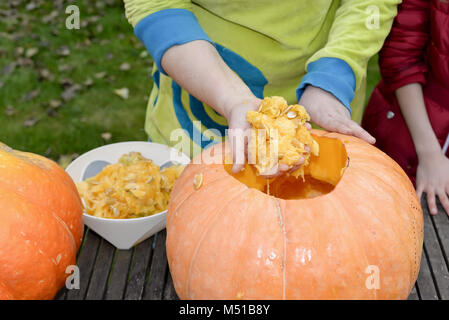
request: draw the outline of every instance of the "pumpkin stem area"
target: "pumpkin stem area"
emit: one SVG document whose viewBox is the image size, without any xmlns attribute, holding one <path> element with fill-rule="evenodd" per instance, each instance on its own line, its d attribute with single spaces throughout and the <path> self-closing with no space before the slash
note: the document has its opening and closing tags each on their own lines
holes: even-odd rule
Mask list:
<svg viewBox="0 0 449 320">
<path fill-rule="evenodd" d="M 329 193 L 333 190 L 341 178 L 347 165 L 347 155 L 345 146 L 339 139 L 313 135 L 313 138 L 319 143 L 319 156 L 311 155 L 309 165 L 304 168 L 304 180 L 300 175 L 297 179 L 292 175 L 286 174 L 275 178 L 267 179 L 259 175 L 253 165 L 246 163 L 244 168 L 239 174 L 232 174 L 232 164 L 225 164 L 225 170 L 236 179 L 251 188 L 253 188 L 277 198 L 286 199 L 305 199 L 312 198 Z"/>
</svg>

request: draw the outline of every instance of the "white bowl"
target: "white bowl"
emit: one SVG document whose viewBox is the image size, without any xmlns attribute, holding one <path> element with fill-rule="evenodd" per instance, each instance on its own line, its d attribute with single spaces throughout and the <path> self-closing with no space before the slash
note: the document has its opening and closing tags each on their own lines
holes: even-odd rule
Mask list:
<svg viewBox="0 0 449 320">
<path fill-rule="evenodd" d="M 157 143 L 136 141 L 134 142 L 124 142 L 106 145 L 92 150 L 84 154 L 77 158 L 66 168 L 66 172 L 70 175 L 74 182 L 80 182 L 88 165 L 94 161 L 101 160 L 111 163 L 117 163 L 120 157 L 124 154 L 134 151 L 139 152 L 145 157 L 152 160 L 159 166 L 169 161 L 172 161 L 187 165 L 190 161 L 189 157 L 173 148 Z M 97 217 L 84 213 L 84 223 L 90 228 L 119 249 L 128 249 L 150 237 L 166 227 L 166 216 L 167 210 L 149 216 L 140 218 L 122 219 L 110 219 Z"/>
</svg>

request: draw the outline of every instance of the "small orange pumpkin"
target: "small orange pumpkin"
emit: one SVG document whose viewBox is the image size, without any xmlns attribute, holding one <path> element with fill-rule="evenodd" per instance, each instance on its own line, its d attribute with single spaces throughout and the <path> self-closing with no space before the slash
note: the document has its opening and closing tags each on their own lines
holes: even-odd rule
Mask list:
<svg viewBox="0 0 449 320">
<path fill-rule="evenodd" d="M 66 268 L 76 263 L 76 254 L 81 244 L 83 234 L 82 205 L 75 186 L 70 177 L 54 162 L 38 155 L 13 150 L 0 142 L 0 299 L 52 299 L 64 284 L 67 277 Z"/>
<path fill-rule="evenodd" d="M 313 135 L 319 145 L 320 155 L 312 157 L 305 171 L 305 180 L 285 177 L 268 182 L 255 175 L 255 170 L 248 166 L 238 175 L 231 175 L 230 165 L 222 165 L 227 153 L 223 143 L 206 150 L 185 169 L 173 189 L 167 215 L 167 257 L 176 292 L 181 299 L 406 299 L 417 278 L 422 250 L 423 236 L 423 221 L 421 208 L 412 184 L 398 164 L 378 149 L 354 137 L 317 130 L 312 130 Z M 202 175 L 202 185 L 197 189 L 193 182 L 197 175 Z M 214 164 L 192 164 L 201 162 L 211 163 L 218 158 L 222 159 Z"/>
</svg>

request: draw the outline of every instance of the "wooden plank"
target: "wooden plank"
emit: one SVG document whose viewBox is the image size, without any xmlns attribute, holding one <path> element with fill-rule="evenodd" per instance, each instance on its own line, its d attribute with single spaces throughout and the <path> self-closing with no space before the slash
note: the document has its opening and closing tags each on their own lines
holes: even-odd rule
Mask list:
<svg viewBox="0 0 449 320">
<path fill-rule="evenodd" d="M 166 274 L 168 267 L 165 244 L 166 238 L 166 233 L 165 229 L 156 235 L 156 243 L 151 264 L 148 282 L 145 289 L 143 299 L 148 300 L 161 300 L 162 298 Z"/>
<path fill-rule="evenodd" d="M 449 219 L 448 215 L 445 211 L 440 202 L 438 198 L 436 202 L 438 210 L 438 214 L 434 216 L 430 215 L 430 220 L 432 221 L 434 229 L 435 229 L 437 237 L 446 265 L 446 270 L 449 270 Z M 442 288 L 440 289 L 443 300 L 448 295 L 449 287 L 449 279 L 446 274 L 446 283 L 442 284 Z"/>
<path fill-rule="evenodd" d="M 126 287 L 128 276 L 129 269 L 134 249 L 126 250 L 120 250 L 116 249 L 115 256 L 112 267 L 105 296 L 105 300 L 119 300 L 123 299 L 124 294 Z"/>
<path fill-rule="evenodd" d="M 172 278 L 170 272 L 167 272 L 167 278 L 164 290 L 163 299 L 164 300 L 179 300 L 174 287 Z"/>
<path fill-rule="evenodd" d="M 408 300 L 419 300 L 419 296 L 417 292 L 416 286 L 414 286 L 408 298 Z"/>
<path fill-rule="evenodd" d="M 80 289 L 76 289 L 68 290 L 67 295 L 67 300 L 83 300 L 86 294 L 92 272 L 97 254 L 101 238 L 96 233 L 91 230 L 88 230 L 85 235 L 85 242 L 78 259 L 77 264 L 79 268 L 80 276 Z"/>
<path fill-rule="evenodd" d="M 443 255 L 445 259 L 447 265 L 449 268 L 449 216 L 444 210 L 440 202 L 437 201 L 438 210 L 438 214 L 430 217 L 436 230 L 437 236 L 441 247 L 443 251 Z"/>
<path fill-rule="evenodd" d="M 80 247 L 80 249 L 78 250 L 76 258 L 77 262 L 79 261 L 79 258 L 83 247 L 85 243 L 87 238 L 88 229 L 87 226 L 84 230 L 83 234 L 83 238 Z M 67 294 L 68 290 L 64 287 L 58 292 L 54 299 L 55 300 L 64 300 L 67 298 Z"/>
<path fill-rule="evenodd" d="M 67 295 L 67 290 L 65 287 L 63 288 L 58 292 L 54 298 L 54 300 L 65 300 Z"/>
<path fill-rule="evenodd" d="M 419 273 L 417 283 L 419 289 L 419 293 L 422 300 L 438 300 L 438 296 L 437 291 L 429 265 L 428 261 L 425 246 L 423 250 Z"/>
<path fill-rule="evenodd" d="M 113 260 L 115 248 L 109 242 L 104 239 L 102 239 L 93 270 L 89 284 L 85 300 L 102 300 L 106 289 L 108 277 L 110 272 L 111 265 Z"/>
<path fill-rule="evenodd" d="M 140 300 L 143 294 L 148 266 L 153 252 L 152 247 L 154 240 L 154 236 L 141 243 L 135 248 L 135 252 L 133 257 L 129 275 L 129 280 L 126 289 L 124 297 L 125 300 Z"/>
<path fill-rule="evenodd" d="M 424 218 L 424 223 L 425 245 L 428 254 L 428 258 L 433 276 L 436 284 L 438 294 L 441 299 L 445 300 L 449 300 L 449 272 L 447 264 L 443 254 L 443 250 L 440 245 L 435 228 L 434 228 L 427 205 L 427 201 L 421 201 L 422 205 Z M 444 214 L 444 212 L 440 212 L 437 214 Z"/>
</svg>

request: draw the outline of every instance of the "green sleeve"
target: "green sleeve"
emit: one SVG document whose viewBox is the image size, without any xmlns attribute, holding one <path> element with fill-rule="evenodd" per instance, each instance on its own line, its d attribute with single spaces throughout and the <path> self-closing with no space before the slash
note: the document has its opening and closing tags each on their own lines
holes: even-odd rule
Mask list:
<svg viewBox="0 0 449 320">
<path fill-rule="evenodd" d="M 161 10 L 175 8 L 191 10 L 191 0 L 124 0 L 125 12 L 126 17 L 130 24 L 135 27 L 140 20 L 151 14 Z"/>
<path fill-rule="evenodd" d="M 324 57 L 332 57 L 341 59 L 348 63 L 352 68 L 356 78 L 356 90 L 360 89 L 365 80 L 368 60 L 379 51 L 392 26 L 393 20 L 397 13 L 397 6 L 402 0 L 342 0 L 335 13 L 335 17 L 328 36 L 328 40 L 325 46 L 314 54 L 307 62 L 306 69 L 308 64 Z M 378 13 L 378 22 L 376 25 L 376 17 L 372 16 Z"/>
</svg>

